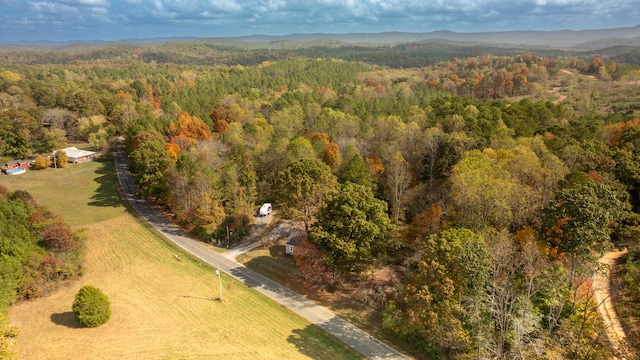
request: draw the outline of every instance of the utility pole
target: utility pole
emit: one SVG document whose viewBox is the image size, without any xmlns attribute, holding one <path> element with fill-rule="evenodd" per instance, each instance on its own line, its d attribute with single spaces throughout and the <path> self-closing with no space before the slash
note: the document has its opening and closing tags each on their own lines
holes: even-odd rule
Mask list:
<svg viewBox="0 0 640 360">
<path fill-rule="evenodd" d="M 220 271 L 219 264 L 217 264 L 216 274 L 218 275 L 219 281 L 219 290 L 220 294 L 219 299 L 221 303 L 222 301 L 222 287 L 221 276 Z"/>
</svg>

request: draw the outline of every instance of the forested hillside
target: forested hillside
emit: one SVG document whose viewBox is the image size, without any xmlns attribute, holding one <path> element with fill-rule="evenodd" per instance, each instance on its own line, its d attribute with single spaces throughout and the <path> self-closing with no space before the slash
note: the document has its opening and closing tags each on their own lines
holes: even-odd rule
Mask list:
<svg viewBox="0 0 640 360">
<path fill-rule="evenodd" d="M 74 231 L 62 219 L 36 203 L 29 193 L 21 191 L 10 192 L 0 185 L 0 358 L 11 358 L 10 340 L 19 334 L 19 329 L 9 326 L 6 316 L 9 306 L 18 300 L 26 300 L 46 295 L 56 288 L 64 281 L 77 277 L 81 270 L 82 234 Z"/>
<path fill-rule="evenodd" d="M 77 140 L 104 151 L 120 137 L 124 137 L 140 194 L 167 208 L 178 222 L 204 241 L 239 240 L 245 233 L 259 203 L 272 201 L 285 217 L 304 223 L 310 238 L 295 256 L 309 286 L 332 291 L 357 283 L 366 283 L 373 272 L 386 267 L 393 275 L 384 283 L 373 281 L 358 305 L 371 313 L 391 339 L 417 357 L 428 359 L 498 358 L 607 359 L 613 355 L 594 300 L 591 277 L 598 269 L 597 258 L 614 245 L 636 246 L 640 200 L 640 102 L 640 68 L 598 56 L 586 57 L 533 54 L 466 56 L 395 68 L 364 62 L 245 50 L 215 51 L 212 58 L 179 57 L 207 46 L 185 43 L 190 51 L 160 52 L 139 51 L 126 46 L 61 54 L 53 52 L 4 52 L 0 70 L 0 155 L 7 159 L 37 157 Z M 395 52 L 380 52 L 380 58 L 395 56 Z"/>
</svg>

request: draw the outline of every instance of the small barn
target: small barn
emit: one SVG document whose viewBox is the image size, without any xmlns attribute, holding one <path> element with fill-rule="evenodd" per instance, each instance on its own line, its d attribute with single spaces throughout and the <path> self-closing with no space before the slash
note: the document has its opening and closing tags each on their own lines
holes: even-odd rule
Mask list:
<svg viewBox="0 0 640 360">
<path fill-rule="evenodd" d="M 84 150 L 80 150 L 75 147 L 68 147 L 70 148 L 61 149 L 67 154 L 68 162 L 76 164 L 94 160 L 96 157 L 96 152 Z"/>
<path fill-rule="evenodd" d="M 293 229 L 289 235 L 286 241 L 285 248 L 285 253 L 293 256 L 295 249 L 302 244 L 302 243 L 307 237 L 307 232 L 301 229 Z"/>
<path fill-rule="evenodd" d="M 3 170 L 6 170 L 4 171 L 20 168 L 24 169 L 28 169 L 30 165 L 30 162 L 26 160 L 15 160 L 7 163 L 3 166 Z"/>
</svg>

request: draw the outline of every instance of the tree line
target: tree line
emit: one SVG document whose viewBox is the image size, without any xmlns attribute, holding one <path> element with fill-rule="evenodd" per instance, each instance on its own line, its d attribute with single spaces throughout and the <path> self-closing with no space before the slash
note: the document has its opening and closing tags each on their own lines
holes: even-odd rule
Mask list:
<svg viewBox="0 0 640 360">
<path fill-rule="evenodd" d="M 6 314 L 10 305 L 19 299 L 31 299 L 47 294 L 62 281 L 76 277 L 80 272 L 83 236 L 80 232 L 75 232 L 59 217 L 37 204 L 28 192 L 18 190 L 11 192 L 0 186 L 0 217 L 2 221 L 0 241 L 0 256 L 1 260 L 0 274 L 0 313 Z"/>
</svg>

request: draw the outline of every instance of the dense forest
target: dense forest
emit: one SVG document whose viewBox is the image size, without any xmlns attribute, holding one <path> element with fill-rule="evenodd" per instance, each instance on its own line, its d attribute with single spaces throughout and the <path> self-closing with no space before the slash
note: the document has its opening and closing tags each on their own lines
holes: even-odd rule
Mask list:
<svg viewBox="0 0 640 360">
<path fill-rule="evenodd" d="M 123 138 L 141 195 L 167 208 L 183 226 L 204 241 L 216 243 L 232 231 L 232 244 L 245 235 L 258 203 L 273 202 L 283 217 L 301 222 L 310 235 L 295 257 L 308 286 L 332 292 L 354 282 L 371 284 L 357 305 L 377 314 L 378 326 L 411 354 L 424 359 L 527 359 L 608 359 L 613 353 L 597 310 L 592 275 L 600 270 L 597 259 L 614 245 L 635 247 L 640 226 L 640 119 L 640 67 L 601 55 L 571 55 L 524 52 L 517 54 L 433 55 L 371 48 L 345 56 L 316 56 L 317 47 L 301 51 L 218 48 L 206 44 L 182 43 L 139 48 L 126 45 L 74 51 L 3 50 L 0 65 L 0 154 L 5 160 L 42 157 L 74 141 L 104 151 Z M 52 221 L 24 194 L 3 192 L 1 213 L 24 232 L 31 249 L 16 251 L 11 240 L 1 248 L 2 266 L 27 267 L 35 253 L 51 262 L 76 245 L 54 250 L 44 237 Z M 640 274 L 637 251 L 626 265 L 629 283 Z M 25 280 L 7 276 L 17 271 L 3 268 L 1 280 L 20 282 L 10 289 L 27 289 Z M 387 282 L 369 281 L 374 271 L 389 268 L 393 274 Z M 29 293 L 22 290 L 0 298 L 0 309 Z"/>
</svg>

